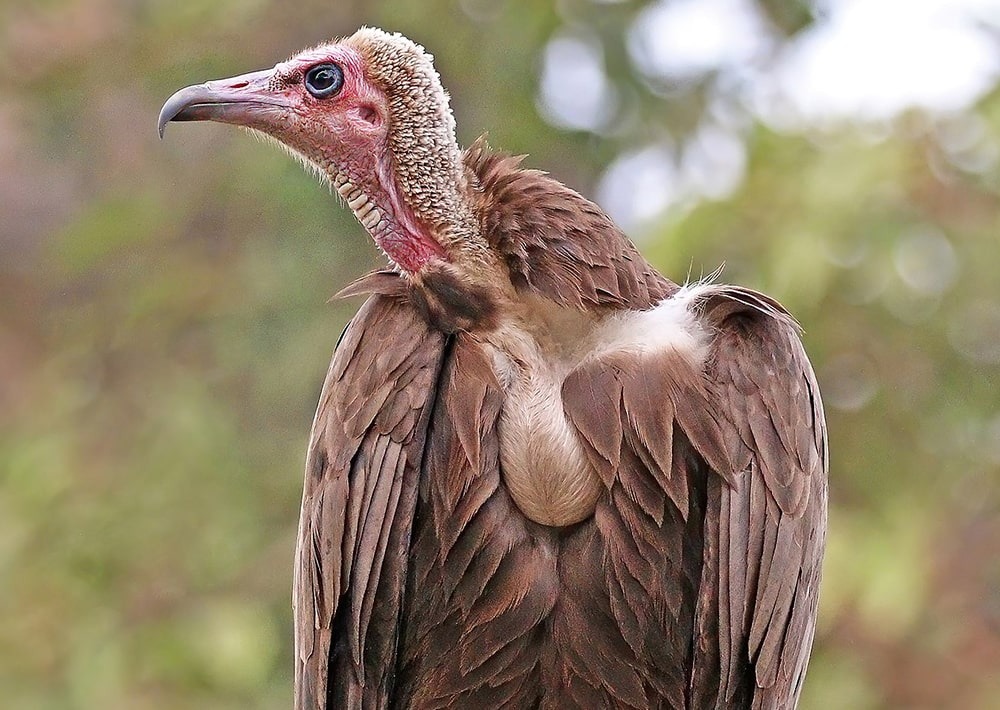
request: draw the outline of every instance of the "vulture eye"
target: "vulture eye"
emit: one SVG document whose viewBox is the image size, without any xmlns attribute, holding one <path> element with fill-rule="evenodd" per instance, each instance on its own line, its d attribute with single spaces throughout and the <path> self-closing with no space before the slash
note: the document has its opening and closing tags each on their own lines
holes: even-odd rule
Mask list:
<svg viewBox="0 0 1000 710">
<path fill-rule="evenodd" d="M 305 86 L 311 95 L 319 99 L 331 97 L 340 91 L 343 83 L 343 74 L 341 69 L 338 65 L 330 63 L 317 65 L 308 70 L 304 79 Z"/>
</svg>

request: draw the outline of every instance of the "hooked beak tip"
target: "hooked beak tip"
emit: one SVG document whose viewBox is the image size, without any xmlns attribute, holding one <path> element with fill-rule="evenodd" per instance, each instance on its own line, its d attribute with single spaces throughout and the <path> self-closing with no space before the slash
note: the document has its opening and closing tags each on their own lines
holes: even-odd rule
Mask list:
<svg viewBox="0 0 1000 710">
<path fill-rule="evenodd" d="M 164 104 L 159 113 L 157 125 L 158 135 L 162 139 L 164 135 L 166 124 L 174 120 L 184 120 L 182 114 L 200 101 L 209 100 L 213 97 L 205 84 L 184 87 L 173 94 Z"/>
</svg>

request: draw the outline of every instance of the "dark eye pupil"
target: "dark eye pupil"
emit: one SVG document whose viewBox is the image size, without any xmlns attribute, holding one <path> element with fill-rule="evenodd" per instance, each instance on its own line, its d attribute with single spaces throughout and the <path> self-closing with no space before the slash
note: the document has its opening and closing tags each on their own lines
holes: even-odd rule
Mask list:
<svg viewBox="0 0 1000 710">
<path fill-rule="evenodd" d="M 330 87 L 335 81 L 333 72 L 328 69 L 322 69 L 315 72 L 312 77 L 311 83 L 313 87 L 322 90 Z"/>
<path fill-rule="evenodd" d="M 305 86 L 312 95 L 318 98 L 323 98 L 334 95 L 341 87 L 343 80 L 342 70 L 336 65 L 330 63 L 313 67 L 307 73 L 305 77 Z"/>
</svg>

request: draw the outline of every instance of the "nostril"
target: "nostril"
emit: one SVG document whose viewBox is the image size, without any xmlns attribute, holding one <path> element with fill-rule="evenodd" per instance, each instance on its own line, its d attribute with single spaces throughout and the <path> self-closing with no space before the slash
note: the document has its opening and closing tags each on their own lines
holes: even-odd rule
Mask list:
<svg viewBox="0 0 1000 710">
<path fill-rule="evenodd" d="M 230 85 L 229 88 L 234 89 L 239 89 L 247 87 L 249 83 L 248 81 L 241 81 Z"/>
</svg>

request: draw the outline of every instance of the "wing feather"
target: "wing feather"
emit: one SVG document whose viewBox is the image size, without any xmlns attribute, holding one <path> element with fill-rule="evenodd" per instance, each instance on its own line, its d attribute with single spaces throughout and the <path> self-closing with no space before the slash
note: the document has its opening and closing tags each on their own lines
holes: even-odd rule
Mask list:
<svg viewBox="0 0 1000 710">
<path fill-rule="evenodd" d="M 797 700 L 812 641 L 826 520 L 827 462 L 825 424 L 816 381 L 798 337 L 796 324 L 776 301 L 746 289 L 720 285 L 706 290 L 701 305 L 703 316 L 716 333 L 706 373 L 726 442 L 739 441 L 749 453 L 749 461 L 740 469 L 734 485 L 710 489 L 709 508 L 717 506 L 720 514 L 706 517 L 706 536 L 724 540 L 727 557 L 705 558 L 708 569 L 718 566 L 718 590 L 702 590 L 698 616 L 719 615 L 719 656 L 722 675 L 716 707 L 729 707 L 748 692 L 754 708 L 792 708 Z M 748 660 L 753 670 L 752 685 L 738 676 Z"/>
<path fill-rule="evenodd" d="M 704 370 L 699 372 L 677 351 L 609 353 L 586 361 L 567 376 L 562 389 L 565 414 L 576 430 L 588 459 L 610 491 L 610 503 L 599 503 L 595 519 L 606 550 L 604 566 L 614 619 L 639 663 L 658 672 L 645 681 L 677 706 L 786 708 L 794 705 L 812 640 L 826 512 L 826 451 L 824 419 L 815 380 L 801 345 L 795 322 L 775 301 L 753 291 L 727 286 L 700 286 L 692 305 L 713 338 Z M 659 649 L 648 648 L 646 624 L 656 608 L 671 618 Z M 618 698 L 629 703 L 634 696 L 622 685 Z M 691 669 L 687 677 L 678 676 L 678 667 Z"/>
<path fill-rule="evenodd" d="M 429 418 L 445 351 L 445 336 L 427 326 L 421 315 L 402 298 L 390 275 L 381 274 L 368 278 L 368 289 L 390 294 L 371 297 L 348 326 L 337 348 L 320 398 L 308 452 L 293 589 L 296 638 L 295 708 L 306 709 L 384 707 L 388 701 L 395 665 L 399 613 L 406 571 L 407 547 L 414 511 L 417 484 Z M 362 292 L 362 282 L 350 292 Z"/>
</svg>

